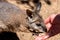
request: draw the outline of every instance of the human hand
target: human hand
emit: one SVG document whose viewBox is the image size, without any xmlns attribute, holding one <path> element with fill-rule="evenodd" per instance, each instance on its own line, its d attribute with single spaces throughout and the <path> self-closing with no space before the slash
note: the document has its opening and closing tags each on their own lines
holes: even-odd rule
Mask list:
<svg viewBox="0 0 60 40">
<path fill-rule="evenodd" d="M 49 37 L 53 36 L 59 33 L 60 31 L 60 14 L 56 15 L 58 14 L 52 14 L 52 15 L 48 17 L 45 21 L 46 27 L 48 32 L 44 35 L 37 36 L 35 39 L 36 40 L 45 40 Z"/>
</svg>

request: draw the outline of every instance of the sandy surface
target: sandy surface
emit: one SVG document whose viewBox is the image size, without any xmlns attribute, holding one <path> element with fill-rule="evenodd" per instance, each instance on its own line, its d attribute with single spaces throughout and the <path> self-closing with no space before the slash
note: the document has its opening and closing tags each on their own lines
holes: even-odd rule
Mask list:
<svg viewBox="0 0 60 40">
<path fill-rule="evenodd" d="M 44 20 L 48 17 L 48 16 L 52 14 L 56 14 L 60 13 L 60 0 L 49 0 L 51 1 L 51 5 L 47 5 L 43 0 L 41 0 L 42 4 L 42 9 L 41 7 L 40 16 L 41 14 Z M 20 39 L 21 40 L 34 40 L 34 38 L 31 33 L 19 32 L 17 32 L 18 36 Z M 25 5 L 24 6 L 19 4 L 17 4 L 15 0 L 7 0 L 8 2 L 13 4 L 19 7 L 24 10 L 28 9 L 29 7 Z M 56 34 L 58 35 L 55 35 L 51 37 L 48 39 L 46 40 L 60 40 L 60 34 Z M 25 8 L 25 6 L 26 6 L 26 7 Z"/>
</svg>

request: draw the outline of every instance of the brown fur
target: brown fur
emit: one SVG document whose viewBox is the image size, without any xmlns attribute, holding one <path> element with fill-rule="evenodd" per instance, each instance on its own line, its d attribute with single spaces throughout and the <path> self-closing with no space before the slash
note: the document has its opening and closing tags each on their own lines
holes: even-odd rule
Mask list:
<svg viewBox="0 0 60 40">
<path fill-rule="evenodd" d="M 26 25 L 27 21 L 26 23 L 26 12 L 20 9 L 16 6 L 12 4 L 4 2 L 0 2 L 0 21 L 2 21 L 7 27 L 8 25 L 8 29 L 14 29 L 14 30 L 18 28 L 21 24 L 24 25 Z M 3 27 L 3 29 L 4 29 L 4 28 Z"/>
</svg>

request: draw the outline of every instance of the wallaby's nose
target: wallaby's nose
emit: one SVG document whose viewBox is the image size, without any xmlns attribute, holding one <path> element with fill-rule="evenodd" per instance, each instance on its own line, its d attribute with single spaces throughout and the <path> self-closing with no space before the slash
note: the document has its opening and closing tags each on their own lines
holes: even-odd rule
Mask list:
<svg viewBox="0 0 60 40">
<path fill-rule="evenodd" d="M 45 27 L 43 27 L 43 31 L 46 32 L 47 32 L 47 28 Z"/>
</svg>

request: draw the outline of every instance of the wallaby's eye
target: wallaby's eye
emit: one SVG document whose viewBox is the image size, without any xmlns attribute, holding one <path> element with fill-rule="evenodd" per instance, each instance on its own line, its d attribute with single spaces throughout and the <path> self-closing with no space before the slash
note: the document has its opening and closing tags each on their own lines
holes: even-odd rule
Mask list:
<svg viewBox="0 0 60 40">
<path fill-rule="evenodd" d="M 33 3 L 38 3 L 40 1 L 38 0 L 33 0 Z"/>
<path fill-rule="evenodd" d="M 41 26 L 41 24 L 36 24 L 37 26 Z"/>
<path fill-rule="evenodd" d="M 29 0 L 21 0 L 21 3 L 26 4 L 24 3 L 29 3 Z"/>
<path fill-rule="evenodd" d="M 51 5 L 51 2 L 48 0 L 43 0 L 49 5 Z"/>
<path fill-rule="evenodd" d="M 29 17 L 32 18 L 32 14 L 33 12 L 27 9 L 26 12 Z"/>
</svg>

